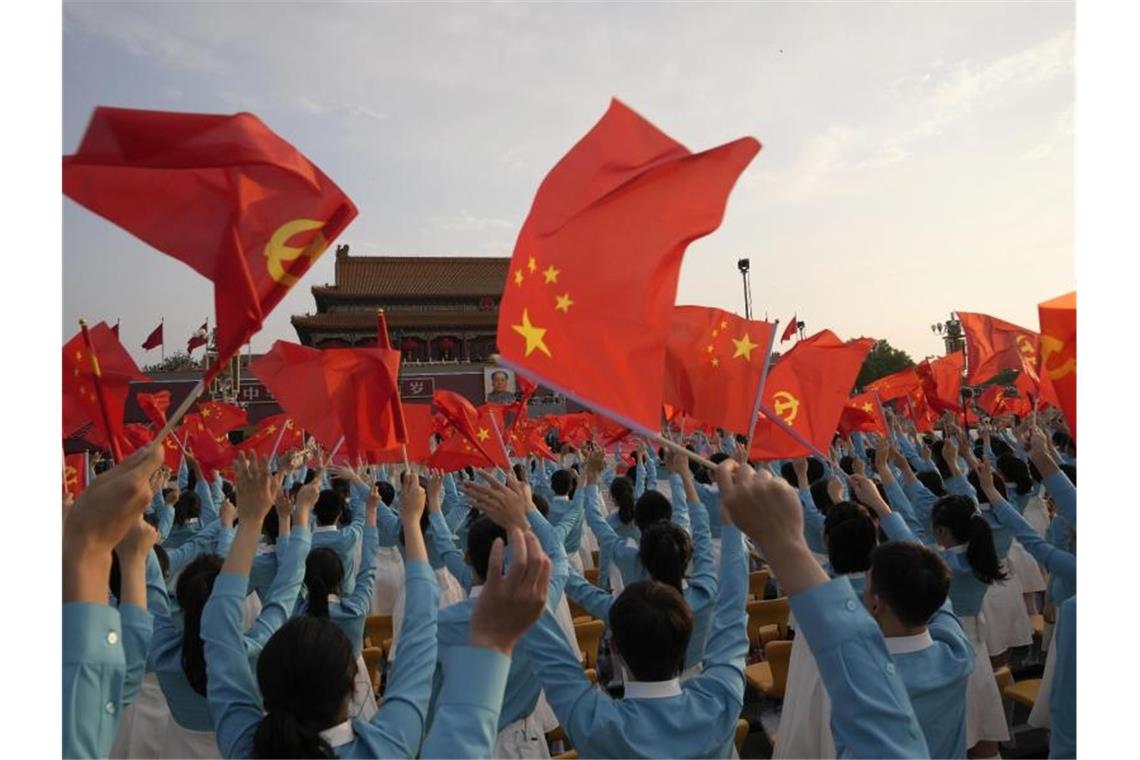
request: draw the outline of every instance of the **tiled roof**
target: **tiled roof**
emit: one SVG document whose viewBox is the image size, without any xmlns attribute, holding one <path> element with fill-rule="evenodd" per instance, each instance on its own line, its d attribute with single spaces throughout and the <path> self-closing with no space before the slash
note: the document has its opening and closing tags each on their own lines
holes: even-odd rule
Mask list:
<svg viewBox="0 0 1140 760">
<path fill-rule="evenodd" d="M 497 311 L 473 311 L 441 310 L 437 311 L 386 311 L 386 320 L 390 328 L 430 328 L 445 327 L 486 328 L 494 332 L 498 321 Z M 297 330 L 321 330 L 375 331 L 377 323 L 375 311 L 357 311 L 353 312 L 336 312 L 302 316 L 294 316 L 290 319 Z"/>
<path fill-rule="evenodd" d="M 505 286 L 510 258 L 446 257 L 356 257 L 346 254 L 337 256 L 335 263 L 335 286 L 313 287 L 314 295 L 385 297 L 407 297 L 500 296 Z"/>
</svg>

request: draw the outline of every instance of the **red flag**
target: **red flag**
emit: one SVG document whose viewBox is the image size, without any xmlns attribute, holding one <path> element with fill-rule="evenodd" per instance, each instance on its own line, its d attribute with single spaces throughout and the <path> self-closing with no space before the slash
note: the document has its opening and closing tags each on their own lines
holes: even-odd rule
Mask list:
<svg viewBox="0 0 1140 760">
<path fill-rule="evenodd" d="M 275 445 L 279 454 L 292 450 L 298 450 L 304 447 L 303 433 L 299 426 L 286 414 L 279 414 L 264 419 L 259 422 L 258 427 L 253 433 L 245 438 L 236 448 L 240 451 L 253 452 L 260 456 L 269 456 L 273 454 Z"/>
<path fill-rule="evenodd" d="M 434 432 L 433 417 L 430 404 L 409 404 L 403 406 L 407 438 L 406 445 L 409 462 L 426 464 L 431 456 L 430 440 Z M 395 447 L 378 453 L 372 461 L 376 463 L 403 462 L 403 447 Z"/>
<path fill-rule="evenodd" d="M 187 345 L 187 352 L 191 353 L 197 348 L 208 344 L 208 319 L 189 339 Z"/>
<path fill-rule="evenodd" d="M 933 429 L 933 423 L 938 419 L 938 414 L 931 407 L 927 399 L 923 386 L 921 384 L 911 389 L 902 399 L 904 403 L 903 414 L 914 422 L 918 432 L 927 432 Z"/>
<path fill-rule="evenodd" d="M 330 402 L 325 380 L 320 350 L 278 340 L 274 343 L 270 350 L 250 365 L 250 370 L 270 391 L 283 410 L 327 449 L 332 449 L 342 433 L 334 415 L 330 414 Z"/>
<path fill-rule="evenodd" d="M 164 460 L 164 464 L 173 471 L 177 472 L 180 468 L 183 455 L 182 448 L 179 442 L 181 439 L 176 439 L 176 434 L 172 433 L 164 438 L 162 443 Z"/>
<path fill-rule="evenodd" d="M 875 340 L 863 338 L 844 343 L 832 332 L 825 330 L 799 342 L 777 362 L 770 372 L 763 394 L 763 405 L 821 452 L 827 452 L 852 387 L 864 360 Z M 782 459 L 810 455 L 811 451 L 763 414 L 755 427 L 749 457 L 758 460 Z"/>
<path fill-rule="evenodd" d="M 65 494 L 69 494 L 75 499 L 87 487 L 88 467 L 88 454 L 84 452 L 74 454 L 68 454 L 64 456 L 63 477 L 63 490 Z"/>
<path fill-rule="evenodd" d="M 730 189 L 760 148 L 757 140 L 746 138 L 694 155 L 616 99 L 596 126 L 563 157 L 544 179 L 518 238 L 500 308 L 497 340 L 503 362 L 537 381 L 645 431 L 658 429 L 662 397 L 665 351 L 682 258 L 688 243 L 718 228 Z"/>
<path fill-rule="evenodd" d="M 913 366 L 881 378 L 867 385 L 865 390 L 877 392 L 881 401 L 886 402 L 905 397 L 915 388 L 920 387 L 922 382 Z"/>
<path fill-rule="evenodd" d="M 880 413 L 879 405 L 873 392 L 865 392 L 848 400 L 844 407 L 838 423 L 838 430 L 842 435 L 846 436 L 853 432 L 876 432 L 884 435 L 888 433 L 886 425 Z"/>
<path fill-rule="evenodd" d="M 492 462 L 474 446 L 468 438 L 456 432 L 452 435 L 444 439 L 433 451 L 428 460 L 429 467 L 441 469 L 445 472 L 451 472 L 468 466 L 477 467 L 483 467 L 494 466 Z"/>
<path fill-rule="evenodd" d="M 1039 304 L 1038 308 L 1041 331 L 1040 341 L 1041 349 L 1039 363 L 1043 391 L 1046 384 L 1051 386 L 1052 393 L 1068 424 L 1072 435 L 1076 437 L 1077 413 L 1077 334 L 1076 291 L 1069 293 Z"/>
<path fill-rule="evenodd" d="M 1017 391 L 1011 392 L 1004 386 L 994 384 L 986 388 L 984 392 L 977 399 L 977 406 L 991 417 L 997 417 L 1005 414 L 1012 413 L 1022 416 L 1029 414 L 1032 410 L 1032 404 Z"/>
<path fill-rule="evenodd" d="M 98 363 L 100 384 L 107 407 L 110 429 L 105 425 L 95 388 L 95 373 L 81 332 L 72 337 L 63 347 L 63 375 L 62 379 L 63 401 L 63 437 L 68 436 L 89 423 L 93 425 L 87 437 L 93 444 L 107 447 L 113 437 L 122 445 L 123 415 L 131 381 L 150 379 L 139 371 L 132 358 L 115 338 L 110 328 L 103 321 L 88 329 L 89 335 Z"/>
<path fill-rule="evenodd" d="M 528 408 L 528 403 L 538 390 L 537 384 L 520 374 L 516 373 L 516 381 L 520 396 L 519 400 L 512 406 L 514 416 L 508 429 L 513 430 L 524 420 L 529 419 Z"/>
<path fill-rule="evenodd" d="M 117 341 L 119 338 L 119 321 L 117 320 L 115 325 L 110 328 L 112 333 Z"/>
<path fill-rule="evenodd" d="M 137 393 L 136 401 L 143 412 L 151 422 L 155 424 L 158 430 L 166 425 L 166 412 L 169 407 L 171 395 L 168 389 L 154 393 Z"/>
<path fill-rule="evenodd" d="M 798 325 L 798 319 L 796 315 L 793 315 L 792 319 L 787 325 L 780 338 L 780 343 L 786 342 L 794 336 Z"/>
<path fill-rule="evenodd" d="M 762 373 L 773 337 L 774 325 L 766 322 L 748 320 L 720 309 L 698 306 L 679 306 L 674 308 L 666 355 L 664 401 L 703 421 L 743 434 L 750 433 Z"/>
<path fill-rule="evenodd" d="M 495 450 L 500 448 L 497 441 L 489 441 L 494 432 L 489 410 L 485 407 L 477 409 L 465 398 L 451 391 L 437 390 L 433 397 L 432 402 L 439 411 L 456 431 L 470 442 L 473 447 L 489 462 L 495 466 L 510 466 L 508 461 L 505 465 L 501 463 L 505 458 L 501 453 L 496 457 Z M 498 421 L 500 433 L 503 427 Z"/>
<path fill-rule="evenodd" d="M 510 436 L 510 445 L 517 456 L 527 456 L 532 454 L 555 462 L 559 461 L 558 457 L 551 451 L 545 442 L 541 426 L 529 421 L 512 429 Z"/>
<path fill-rule="evenodd" d="M 956 351 L 933 361 L 925 360 L 916 366 L 916 372 L 922 380 L 926 401 L 936 413 L 950 412 L 958 414 L 962 412 L 961 400 L 962 372 L 965 360 L 961 352 Z"/>
<path fill-rule="evenodd" d="M 166 254 L 184 262 L 214 283 L 219 360 L 230 357 L 261 327 L 263 320 L 358 212 L 346 195 L 303 155 L 251 114 L 219 115 L 164 112 L 96 107 L 77 153 L 63 158 L 63 193 Z"/>
<path fill-rule="evenodd" d="M 558 437 L 561 442 L 579 445 L 591 439 L 594 426 L 594 417 L 588 412 L 575 413 L 552 416 L 551 421 L 558 433 Z"/>
<path fill-rule="evenodd" d="M 237 453 L 236 449 L 229 441 L 224 438 L 220 441 L 203 426 L 202 429 L 195 429 L 190 432 L 187 444 L 190 451 L 199 464 L 204 475 L 208 478 L 213 471 L 221 471 L 231 466 Z"/>
<path fill-rule="evenodd" d="M 210 401 L 199 404 L 198 411 L 207 429 L 216 437 L 247 424 L 247 415 L 245 411 L 236 406 L 218 401 Z"/>
<path fill-rule="evenodd" d="M 1039 335 L 1035 332 L 985 314 L 970 313 L 958 311 L 957 315 L 966 338 L 966 362 L 969 369 L 966 380 L 970 384 L 979 384 L 1006 370 L 1018 370 L 1030 375 L 1036 382 Z"/>
<path fill-rule="evenodd" d="M 150 350 L 156 347 L 163 345 L 163 323 L 160 322 L 160 325 L 153 330 L 141 346 L 145 350 Z"/>
</svg>

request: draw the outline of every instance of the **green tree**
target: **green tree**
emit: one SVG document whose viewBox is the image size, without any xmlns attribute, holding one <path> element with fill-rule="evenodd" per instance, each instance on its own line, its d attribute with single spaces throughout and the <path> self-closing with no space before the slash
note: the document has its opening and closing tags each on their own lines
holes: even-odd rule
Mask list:
<svg viewBox="0 0 1140 760">
<path fill-rule="evenodd" d="M 914 360 L 904 351 L 894 348 L 885 340 L 878 340 L 868 354 L 857 377 L 855 385 L 861 388 L 876 380 L 907 368 L 915 366 Z"/>
<path fill-rule="evenodd" d="M 144 366 L 141 371 L 145 374 L 168 372 L 174 372 L 201 369 L 202 365 L 201 361 L 193 358 L 186 352 L 178 352 L 166 357 L 161 363 Z"/>
</svg>

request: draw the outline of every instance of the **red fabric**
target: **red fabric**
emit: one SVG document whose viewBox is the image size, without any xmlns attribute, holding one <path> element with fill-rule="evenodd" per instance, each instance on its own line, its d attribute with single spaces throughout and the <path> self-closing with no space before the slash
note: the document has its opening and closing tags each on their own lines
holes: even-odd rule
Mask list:
<svg viewBox="0 0 1140 760">
<path fill-rule="evenodd" d="M 435 431 L 432 411 L 429 403 L 416 404 L 406 403 L 402 405 L 407 435 L 406 445 L 409 462 L 425 464 L 429 461 L 431 455 L 430 440 Z M 372 462 L 376 463 L 403 462 L 403 447 L 397 446 L 376 454 Z"/>
<path fill-rule="evenodd" d="M 1039 368 L 1042 379 L 1042 398 L 1047 394 L 1045 385 L 1049 385 L 1048 393 L 1062 412 L 1075 439 L 1077 424 L 1077 314 L 1076 291 L 1069 293 L 1039 304 L 1038 308 L 1041 331 L 1040 344 Z"/>
<path fill-rule="evenodd" d="M 163 450 L 164 464 L 170 469 L 175 472 L 179 471 L 183 455 L 183 453 L 178 441 L 175 438 L 176 433 L 171 433 L 164 439 L 162 444 Z"/>
<path fill-rule="evenodd" d="M 88 467 L 87 453 L 82 452 L 74 454 L 64 455 L 63 478 L 63 492 L 77 498 L 87 485 Z"/>
<path fill-rule="evenodd" d="M 1009 393 L 1006 388 L 995 384 L 987 387 L 977 400 L 976 405 L 987 414 L 992 417 L 996 417 L 1010 413 L 1022 416 L 1029 414 L 1032 410 L 1032 405 L 1029 400 L 1017 392 Z"/>
<path fill-rule="evenodd" d="M 95 380 L 90 358 L 81 331 L 64 344 L 62 354 L 63 437 L 67 437 L 89 423 L 93 424 L 86 438 L 97 446 L 107 447 L 114 436 L 121 446 L 125 441 L 123 434 L 123 419 L 130 382 L 150 379 L 139 371 L 133 360 L 103 321 L 89 328 L 89 335 L 100 371 L 100 386 L 107 405 L 110 429 L 105 424 L 96 393 Z"/>
<path fill-rule="evenodd" d="M 525 420 L 529 419 L 528 410 L 528 403 L 538 390 L 538 385 L 521 375 L 516 373 L 516 381 L 520 396 L 519 400 L 509 408 L 513 415 L 509 427 L 512 431 Z"/>
<path fill-rule="evenodd" d="M 155 431 L 148 428 L 144 425 L 137 423 L 129 423 L 124 426 L 124 436 L 125 442 L 123 446 L 123 450 L 124 456 L 151 443 L 154 439 Z"/>
<path fill-rule="evenodd" d="M 881 401 L 885 403 L 897 399 L 906 397 L 913 389 L 921 386 L 922 381 L 914 367 L 910 367 L 879 379 L 867 385 L 865 390 L 877 392 Z"/>
<path fill-rule="evenodd" d="M 922 382 L 926 401 L 934 412 L 941 414 L 947 412 L 958 414 L 962 412 L 961 400 L 962 372 L 965 360 L 961 352 L 956 351 L 933 361 L 925 360 L 916 366 L 916 371 Z"/>
<path fill-rule="evenodd" d="M 484 405 L 476 409 L 462 398 L 447 391 L 437 391 L 432 404 L 440 405 L 439 394 L 450 394 L 442 399 L 449 421 L 448 429 L 444 432 L 445 438 L 428 459 L 430 467 L 451 471 L 467 466 L 511 468 L 507 454 L 495 433 L 495 425 L 502 431 L 503 423 L 496 405 Z M 466 407 L 475 412 L 475 419 L 470 419 Z M 456 399 L 464 403 L 459 405 Z"/>
<path fill-rule="evenodd" d="M 853 432 L 874 432 L 886 435 L 888 431 L 885 422 L 880 413 L 880 409 L 873 392 L 865 392 L 850 399 L 845 405 L 838 423 L 838 430 L 842 435 L 846 436 Z"/>
<path fill-rule="evenodd" d="M 154 393 L 137 393 L 136 401 L 146 417 L 160 429 L 165 426 L 167 421 L 166 412 L 170 405 L 170 391 L 165 390 Z"/>
<path fill-rule="evenodd" d="M 469 441 L 474 448 L 489 462 L 498 461 L 493 449 L 498 448 L 497 441 L 493 445 L 489 442 L 492 431 L 490 420 L 483 408 L 477 409 L 465 398 L 454 392 L 438 389 L 433 396 L 432 403 L 448 422 L 449 426 Z"/>
<path fill-rule="evenodd" d="M 280 414 L 262 419 L 255 431 L 236 446 L 239 451 L 253 452 L 260 456 L 269 456 L 273 453 L 274 445 L 277 444 L 277 454 L 281 455 L 290 450 L 299 450 L 304 448 L 304 437 L 300 426 L 286 414 Z"/>
<path fill-rule="evenodd" d="M 204 475 L 209 478 L 215 470 L 219 471 L 229 468 L 232 464 L 237 453 L 237 449 L 224 437 L 220 441 L 203 426 L 201 429 L 196 428 L 191 430 L 186 445 L 190 452 L 198 462 Z"/>
<path fill-rule="evenodd" d="M 77 152 L 63 159 L 64 194 L 165 253 L 185 263 L 215 284 L 215 304 L 220 358 L 233 355 L 261 327 L 263 320 L 358 212 L 348 197 L 303 155 L 251 114 L 213 115 L 96 107 Z"/>
<path fill-rule="evenodd" d="M 797 343 L 791 350 L 783 355 L 771 370 L 763 395 L 763 404 L 821 452 L 827 453 L 856 376 L 875 341 L 863 338 L 844 343 L 832 332 L 825 330 Z M 810 450 L 762 414 L 758 420 L 751 444 L 749 458 L 756 460 L 784 459 L 810 455 Z"/>
<path fill-rule="evenodd" d="M 163 344 L 163 325 L 161 322 L 160 325 L 154 329 L 141 346 L 145 350 L 150 350 Z"/>
<path fill-rule="evenodd" d="M 233 405 L 217 401 L 211 401 L 199 404 L 198 411 L 207 429 L 217 437 L 247 424 L 247 415 L 245 411 Z"/>
<path fill-rule="evenodd" d="M 188 339 L 187 346 L 187 352 L 191 353 L 197 348 L 208 344 L 208 322 L 204 322 L 202 326 Z"/>
<path fill-rule="evenodd" d="M 793 315 L 792 320 L 788 323 L 783 332 L 780 339 L 780 343 L 786 342 L 794 336 L 798 325 L 798 319 L 796 315 Z"/>
<path fill-rule="evenodd" d="M 674 308 L 671 328 L 668 338 L 664 392 L 664 402 L 712 425 L 743 434 L 749 434 L 764 363 L 775 326 L 770 323 L 748 320 L 720 309 L 698 306 L 679 306 Z"/>
<path fill-rule="evenodd" d="M 1030 375 L 1036 382 L 1039 345 L 1039 337 L 1036 332 L 985 314 L 962 312 L 956 312 L 966 337 L 966 363 L 969 369 L 965 382 L 978 385 L 1005 370 L 1018 370 Z"/>
<path fill-rule="evenodd" d="M 610 416 L 622 418 L 651 431 L 659 428 L 666 346 L 682 258 L 688 243 L 715 230 L 720 224 L 729 190 L 760 148 L 757 140 L 746 138 L 694 155 L 616 99 L 601 120 L 553 167 L 540 186 L 517 241 L 500 307 L 497 342 L 504 360 L 548 387 L 562 390 Z"/>
</svg>

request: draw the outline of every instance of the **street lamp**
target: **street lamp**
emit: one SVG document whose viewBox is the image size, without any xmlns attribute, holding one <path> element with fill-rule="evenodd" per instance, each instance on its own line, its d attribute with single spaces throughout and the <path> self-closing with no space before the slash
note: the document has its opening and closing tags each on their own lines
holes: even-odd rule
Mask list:
<svg viewBox="0 0 1140 760">
<path fill-rule="evenodd" d="M 737 263 L 737 267 L 742 276 L 744 291 L 745 313 L 746 319 L 751 319 L 751 305 L 750 282 L 749 274 L 750 268 L 750 260 L 747 258 L 740 258 Z"/>
</svg>

